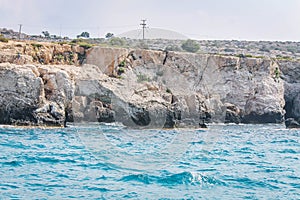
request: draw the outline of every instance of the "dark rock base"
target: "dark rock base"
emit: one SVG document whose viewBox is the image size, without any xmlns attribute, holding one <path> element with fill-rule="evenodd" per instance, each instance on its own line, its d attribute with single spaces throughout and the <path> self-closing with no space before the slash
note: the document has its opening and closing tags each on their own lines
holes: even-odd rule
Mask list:
<svg viewBox="0 0 300 200">
<path fill-rule="evenodd" d="M 289 118 L 285 120 L 286 129 L 287 128 L 300 128 L 300 123 L 293 118 Z"/>
<path fill-rule="evenodd" d="M 260 115 L 256 113 L 252 112 L 249 114 L 244 116 L 242 120 L 242 123 L 249 124 L 256 124 L 273 123 L 282 123 L 284 120 L 284 115 L 283 117 L 282 113 L 276 113 L 272 112 L 261 115 Z"/>
</svg>

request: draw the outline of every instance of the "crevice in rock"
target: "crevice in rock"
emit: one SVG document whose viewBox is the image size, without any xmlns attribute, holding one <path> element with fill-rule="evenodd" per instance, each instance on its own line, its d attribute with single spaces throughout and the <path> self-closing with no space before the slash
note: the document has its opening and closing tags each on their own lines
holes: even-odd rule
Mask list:
<svg viewBox="0 0 300 200">
<path fill-rule="evenodd" d="M 129 104 L 130 113 L 132 121 L 137 125 L 142 126 L 146 126 L 150 124 L 151 120 L 149 111 L 147 109 L 143 108 L 136 107 L 135 105 L 131 104 Z"/>
<path fill-rule="evenodd" d="M 294 117 L 292 113 L 292 110 L 294 106 L 293 103 L 293 101 L 289 100 L 286 98 L 285 99 L 285 104 L 284 109 L 286 113 L 285 114 L 285 119 L 291 118 L 295 118 Z"/>
<path fill-rule="evenodd" d="M 169 51 L 168 53 L 168 51 L 165 51 L 165 57 L 163 61 L 163 64 L 164 66 L 167 60 Z"/>
<path fill-rule="evenodd" d="M 203 78 L 205 72 L 208 67 L 210 57 L 208 57 L 206 63 L 205 67 L 204 67 L 200 76 L 199 75 L 199 79 L 197 83 L 198 86 L 201 82 Z"/>
</svg>

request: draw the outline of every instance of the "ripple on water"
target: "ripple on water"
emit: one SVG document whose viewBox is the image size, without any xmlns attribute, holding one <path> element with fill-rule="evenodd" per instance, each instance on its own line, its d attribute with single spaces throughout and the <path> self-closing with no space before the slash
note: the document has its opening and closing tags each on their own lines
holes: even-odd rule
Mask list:
<svg viewBox="0 0 300 200">
<path fill-rule="evenodd" d="M 186 146 L 179 145 L 177 149 L 162 151 L 166 146 L 171 147 L 170 143 L 178 136 L 181 130 L 130 130 L 123 127 L 106 125 L 78 127 L 73 126 L 65 129 L 36 129 L 0 128 L 0 199 L 74 199 L 207 199 L 300 199 L 300 164 L 299 159 L 300 147 L 299 130 L 285 130 L 280 127 L 271 125 L 242 125 L 212 126 L 207 130 L 187 130 L 195 136 L 189 141 L 177 140 L 186 142 Z M 93 143 L 99 150 L 95 153 L 84 141 L 104 138 L 108 140 L 108 144 L 114 147 L 114 152 L 110 148 L 102 149 L 101 143 Z M 137 170 L 135 165 L 140 162 L 148 168 Z M 168 161 L 158 169 L 158 163 Z M 114 157 L 117 162 L 112 163 Z"/>
<path fill-rule="evenodd" d="M 12 160 L 14 161 L 1 162 L 0 164 L 4 167 L 10 166 L 13 167 L 22 166 L 23 162 L 22 161 Z"/>
<path fill-rule="evenodd" d="M 199 174 L 201 173 L 192 172 L 194 173 L 188 172 L 181 172 L 183 173 L 179 173 L 157 176 L 145 174 L 134 174 L 126 176 L 123 177 L 120 181 L 126 182 L 135 181 L 133 182 L 138 182 L 146 184 L 158 184 L 164 186 L 188 185 L 199 185 L 203 187 L 205 187 L 217 185 L 224 185 L 225 183 L 212 177 L 203 175 Z"/>
</svg>

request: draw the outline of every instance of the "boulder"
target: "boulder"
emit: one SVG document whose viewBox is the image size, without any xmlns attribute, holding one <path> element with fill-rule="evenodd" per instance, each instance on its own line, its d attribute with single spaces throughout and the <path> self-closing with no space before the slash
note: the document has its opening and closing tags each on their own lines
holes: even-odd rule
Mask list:
<svg viewBox="0 0 300 200">
<path fill-rule="evenodd" d="M 33 113 L 43 102 L 42 96 L 44 91 L 42 79 L 35 74 L 32 69 L 34 66 L 29 67 L 25 65 L 23 66 L 13 65 L 15 64 L 2 63 L 0 66 L 0 121 L 1 124 L 19 124 L 30 125 L 36 123 L 36 119 Z"/>
<path fill-rule="evenodd" d="M 226 109 L 225 123 L 234 123 L 239 124 L 241 121 L 241 113 L 240 109 L 236 106 L 232 104 L 228 103 L 225 103 Z"/>
<path fill-rule="evenodd" d="M 70 102 L 72 101 L 74 94 L 74 88 L 72 80 L 67 72 L 54 66 L 15 65 L 13 64 L 4 63 L 0 65 L 0 91 L 1 89 L 0 98 L 0 123 L 8 124 L 29 125 L 39 125 L 60 126 L 64 126 L 67 117 L 66 110 L 70 108 Z"/>
<path fill-rule="evenodd" d="M 300 123 L 293 118 L 289 118 L 285 120 L 286 129 L 287 128 L 300 128 Z"/>
</svg>

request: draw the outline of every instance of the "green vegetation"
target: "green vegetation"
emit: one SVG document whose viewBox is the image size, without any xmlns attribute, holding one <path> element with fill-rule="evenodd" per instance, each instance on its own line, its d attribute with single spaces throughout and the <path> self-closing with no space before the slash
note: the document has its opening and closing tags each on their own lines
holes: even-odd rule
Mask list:
<svg viewBox="0 0 300 200">
<path fill-rule="evenodd" d="M 123 39 L 116 37 L 114 37 L 109 40 L 109 44 L 113 46 L 124 46 L 126 43 L 127 42 Z"/>
<path fill-rule="evenodd" d="M 74 39 L 69 43 L 73 44 L 77 44 L 83 42 L 87 42 L 87 40 L 85 39 Z"/>
<path fill-rule="evenodd" d="M 42 35 L 43 34 L 45 38 L 50 38 L 50 33 L 47 31 L 42 31 Z"/>
<path fill-rule="evenodd" d="M 278 60 L 289 60 L 289 61 L 294 59 L 290 58 L 292 57 L 286 56 L 277 55 L 276 58 Z"/>
<path fill-rule="evenodd" d="M 197 41 L 191 40 L 190 39 L 186 40 L 185 42 L 183 42 L 181 46 L 184 51 L 185 49 L 185 51 L 194 53 L 198 51 L 200 48 L 199 43 L 198 45 Z"/>
<path fill-rule="evenodd" d="M 125 68 L 123 67 L 119 67 L 117 71 L 117 74 L 120 75 L 124 73 L 125 73 Z"/>
<path fill-rule="evenodd" d="M 62 46 L 65 44 L 70 44 L 68 42 L 64 41 L 60 42 L 57 43 Z"/>
<path fill-rule="evenodd" d="M 58 54 L 54 56 L 55 59 L 59 61 L 60 61 L 64 60 L 64 56 L 62 54 Z"/>
<path fill-rule="evenodd" d="M 114 35 L 114 34 L 109 32 L 109 34 L 108 32 L 105 36 L 106 39 L 112 38 Z"/>
<path fill-rule="evenodd" d="M 287 47 L 287 51 L 293 53 L 295 53 L 299 51 L 296 47 Z"/>
<path fill-rule="evenodd" d="M 138 83 L 143 82 L 148 82 L 152 80 L 146 75 L 144 74 L 138 74 L 137 77 L 137 82 L 140 82 Z"/>
<path fill-rule="evenodd" d="M 124 60 L 120 62 L 119 66 L 121 67 L 125 67 L 126 63 L 126 61 Z"/>
<path fill-rule="evenodd" d="M 259 51 L 266 52 L 270 52 L 270 50 L 267 46 L 263 45 L 259 50 Z"/>
<path fill-rule="evenodd" d="M 253 56 L 253 58 L 266 58 L 263 56 Z"/>
<path fill-rule="evenodd" d="M 94 45 L 87 43 L 79 43 L 79 46 L 85 48 L 83 49 L 88 49 L 94 46 Z"/>
<path fill-rule="evenodd" d="M 77 44 L 78 45 L 81 47 L 85 48 L 83 49 L 88 49 L 94 46 L 94 45 L 89 43 L 89 40 L 85 39 L 75 39 L 71 41 L 70 44 L 73 45 Z"/>
<path fill-rule="evenodd" d="M 179 46 L 175 45 L 170 45 L 166 47 L 165 50 L 166 51 L 182 51 L 182 50 Z"/>
<path fill-rule="evenodd" d="M 72 51 L 70 51 L 69 54 L 69 60 L 73 60 L 74 59 L 74 55 Z"/>
<path fill-rule="evenodd" d="M 245 54 L 235 54 L 237 55 L 233 55 L 240 58 L 264 58 L 264 56 L 258 56 L 249 54 L 243 55 Z M 222 56 L 228 56 L 228 54 L 222 54 Z"/>
<path fill-rule="evenodd" d="M 149 49 L 149 47 L 146 43 L 142 41 L 143 42 L 138 43 L 135 47 L 137 48 L 144 49 Z"/>
<path fill-rule="evenodd" d="M 1 34 L 0 35 L 0 42 L 3 42 L 8 43 L 6 42 L 10 41 Z"/>
<path fill-rule="evenodd" d="M 168 88 L 167 87 L 166 92 L 171 94 L 172 93 L 170 89 Z"/>
<path fill-rule="evenodd" d="M 156 74 L 158 76 L 163 76 L 164 72 L 162 71 L 157 71 Z"/>
<path fill-rule="evenodd" d="M 84 38 L 89 38 L 90 36 L 91 35 L 87 32 L 83 32 L 79 35 L 77 35 L 77 38 L 83 37 Z"/>
<path fill-rule="evenodd" d="M 32 43 L 31 45 L 36 48 L 41 48 L 42 46 L 42 44 L 36 43 Z"/>
<path fill-rule="evenodd" d="M 225 47 L 224 52 L 229 53 L 234 53 L 235 51 L 235 50 L 230 48 L 226 48 Z"/>
</svg>

